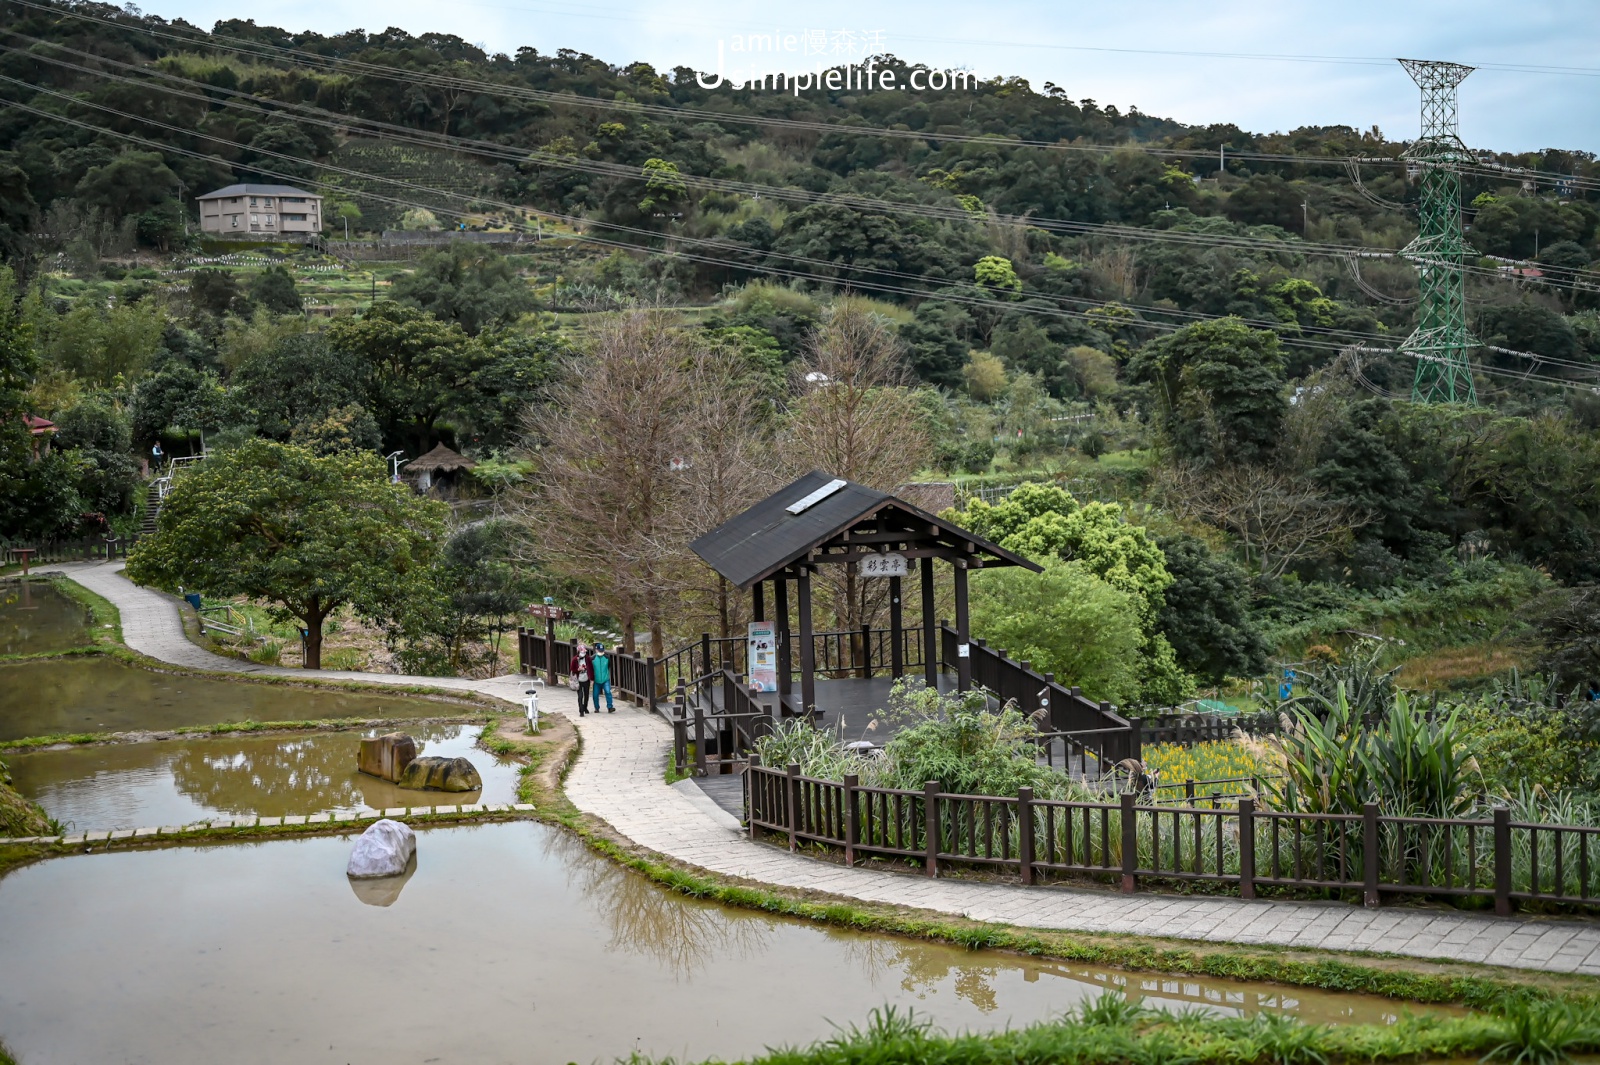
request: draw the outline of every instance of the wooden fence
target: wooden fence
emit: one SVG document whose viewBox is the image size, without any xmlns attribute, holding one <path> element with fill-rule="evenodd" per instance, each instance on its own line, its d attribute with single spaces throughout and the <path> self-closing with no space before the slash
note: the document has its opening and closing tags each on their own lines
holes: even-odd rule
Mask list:
<svg viewBox="0 0 1600 1065">
<path fill-rule="evenodd" d="M 1027 885 L 1055 875 L 1109 878 L 1131 893 L 1140 882 L 1208 882 L 1248 899 L 1264 889 L 1294 893 L 1359 894 L 1370 907 L 1391 896 L 1492 900 L 1496 913 L 1509 914 L 1514 901 L 1534 901 L 1566 908 L 1600 907 L 1600 828 L 1515 822 L 1504 807 L 1481 820 L 1384 816 L 1370 803 L 1359 814 L 1313 814 L 1260 810 L 1248 796 L 1232 807 L 1143 805 L 1133 793 L 1122 793 L 1114 803 L 1035 799 L 1030 788 L 1013 797 L 952 794 L 930 781 L 921 791 L 862 787 L 856 777 L 833 781 L 802 777 L 797 766 L 780 769 L 752 764 L 744 774 L 747 821 L 752 839 L 769 832 L 786 838 L 791 851 L 807 844 L 839 850 L 849 865 L 871 858 L 916 862 L 931 877 L 947 866 L 984 867 L 1015 875 Z"/>
<path fill-rule="evenodd" d="M 32 552 L 29 562 L 30 567 L 42 564 L 79 561 L 110 561 L 126 557 L 139 540 L 138 536 L 106 538 L 100 535 L 83 538 L 30 543 L 4 544 L 0 554 L 7 562 L 15 564 L 21 561 L 20 551 L 27 550 Z"/>
</svg>

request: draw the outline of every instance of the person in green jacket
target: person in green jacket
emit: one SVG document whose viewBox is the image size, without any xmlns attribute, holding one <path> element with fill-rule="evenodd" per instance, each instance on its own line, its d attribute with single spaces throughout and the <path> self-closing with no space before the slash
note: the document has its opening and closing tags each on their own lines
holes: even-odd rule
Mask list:
<svg viewBox="0 0 1600 1065">
<path fill-rule="evenodd" d="M 592 690 L 594 712 L 598 713 L 601 694 L 604 693 L 608 713 L 615 713 L 611 683 L 611 665 L 610 658 L 603 644 L 596 643 L 592 658 L 593 692 Z"/>
</svg>

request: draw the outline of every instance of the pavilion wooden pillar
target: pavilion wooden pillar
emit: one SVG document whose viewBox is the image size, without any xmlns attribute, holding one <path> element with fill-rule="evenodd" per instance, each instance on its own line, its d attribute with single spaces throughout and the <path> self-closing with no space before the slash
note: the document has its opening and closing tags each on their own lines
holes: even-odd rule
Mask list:
<svg viewBox="0 0 1600 1065">
<path fill-rule="evenodd" d="M 766 621 L 766 614 L 763 582 L 757 581 L 752 587 L 752 621 Z"/>
<path fill-rule="evenodd" d="M 891 676 L 894 680 L 900 679 L 904 672 L 902 596 L 902 579 L 898 576 L 889 578 L 890 595 L 891 599 L 890 614 Z"/>
<path fill-rule="evenodd" d="M 782 572 L 774 577 L 775 622 L 778 656 L 778 690 L 780 697 L 788 695 L 791 691 L 791 681 L 792 659 L 789 635 L 788 579 Z"/>
<path fill-rule="evenodd" d="M 812 607 L 811 580 L 810 567 L 802 565 L 797 579 L 798 619 L 800 646 L 801 692 L 802 713 L 808 713 L 815 707 L 816 691 Z"/>
<path fill-rule="evenodd" d="M 932 557 L 924 557 L 918 560 L 921 583 L 921 602 L 923 622 L 923 649 L 925 681 L 929 689 L 937 691 L 939 668 L 939 635 L 937 630 L 933 563 Z"/>
<path fill-rule="evenodd" d="M 956 614 L 958 691 L 970 691 L 972 678 L 970 647 L 968 588 L 968 562 L 964 559 L 957 559 L 954 563 L 954 589 Z"/>
</svg>

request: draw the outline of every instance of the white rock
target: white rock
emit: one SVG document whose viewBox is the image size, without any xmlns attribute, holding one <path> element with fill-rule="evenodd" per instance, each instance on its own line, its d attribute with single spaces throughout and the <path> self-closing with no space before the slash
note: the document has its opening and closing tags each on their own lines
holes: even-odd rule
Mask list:
<svg viewBox="0 0 1600 1065">
<path fill-rule="evenodd" d="M 390 819 L 381 819 L 372 824 L 356 842 L 348 862 L 347 875 L 353 878 L 364 878 L 396 876 L 404 873 L 416 849 L 415 833 L 406 825 Z"/>
</svg>

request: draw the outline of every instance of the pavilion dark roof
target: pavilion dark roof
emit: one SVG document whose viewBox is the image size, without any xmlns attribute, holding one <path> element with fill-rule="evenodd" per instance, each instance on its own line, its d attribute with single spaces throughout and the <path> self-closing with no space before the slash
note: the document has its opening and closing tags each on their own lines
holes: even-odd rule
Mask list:
<svg viewBox="0 0 1600 1065">
<path fill-rule="evenodd" d="M 689 547 L 717 572 L 739 588 L 746 588 L 806 556 L 814 549 L 891 506 L 916 519 L 923 528 L 936 527 L 950 539 L 972 546 L 970 556 L 997 565 L 1020 565 L 1037 571 L 1039 567 L 1033 562 L 924 511 L 884 491 L 847 481 L 841 488 L 796 515 L 786 508 L 837 479 L 828 473 L 813 471 L 693 541 Z"/>
</svg>

